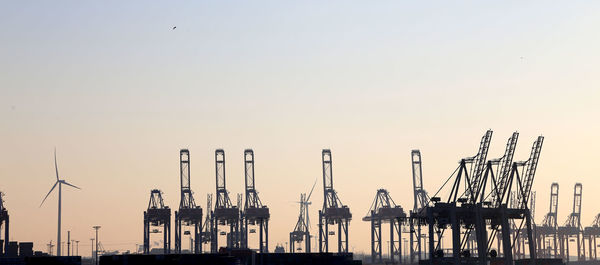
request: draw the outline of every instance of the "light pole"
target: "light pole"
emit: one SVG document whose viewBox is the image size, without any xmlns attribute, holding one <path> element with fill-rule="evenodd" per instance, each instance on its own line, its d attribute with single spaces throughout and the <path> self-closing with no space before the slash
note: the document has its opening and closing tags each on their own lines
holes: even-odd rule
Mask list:
<svg viewBox="0 0 600 265">
<path fill-rule="evenodd" d="M 94 256 L 94 240 L 96 239 L 92 238 L 90 239 L 91 241 L 91 256 L 92 262 L 93 264 Z"/>
<path fill-rule="evenodd" d="M 67 256 L 70 256 L 71 254 L 71 248 L 70 248 L 71 246 L 70 231 L 68 231 L 67 242 Z"/>
<path fill-rule="evenodd" d="M 78 257 L 78 248 L 79 250 L 78 245 L 79 241 L 77 240 L 75 240 L 76 246 L 76 254 Z"/>
<path fill-rule="evenodd" d="M 93 226 L 93 230 L 94 228 L 96 232 L 96 243 L 95 260 L 95 264 L 98 265 L 98 230 L 102 227 L 98 226 Z"/>
</svg>

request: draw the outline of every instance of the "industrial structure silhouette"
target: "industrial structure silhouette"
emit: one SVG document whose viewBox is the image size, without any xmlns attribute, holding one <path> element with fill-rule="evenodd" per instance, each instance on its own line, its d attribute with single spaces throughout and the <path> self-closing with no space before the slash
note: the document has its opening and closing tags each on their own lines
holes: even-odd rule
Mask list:
<svg viewBox="0 0 600 265">
<path fill-rule="evenodd" d="M 482 137 L 475 155 L 460 159 L 457 168 L 434 194 L 424 190 L 422 157 L 420 150 L 412 150 L 410 154 L 412 167 L 413 205 L 408 212 L 393 200 L 387 189 L 382 188 L 377 190 L 371 206 L 362 220 L 370 223 L 370 257 L 364 261 L 368 263 L 471 264 L 554 264 L 597 261 L 597 238 L 600 234 L 600 213 L 596 216 L 593 223 L 585 228 L 581 223 L 582 183 L 576 183 L 573 192 L 572 212 L 562 226 L 558 222 L 558 207 L 559 183 L 552 183 L 550 190 L 550 207 L 541 224 L 534 224 L 535 195 L 533 186 L 544 140 L 543 136 L 537 137 L 533 143 L 529 157 L 522 161 L 513 161 L 519 135 L 516 131 L 509 137 L 502 156 L 492 159 L 488 158 L 493 132 L 489 129 Z M 185 259 L 195 262 L 213 262 L 218 265 L 233 262 L 267 264 L 282 264 L 283 260 L 294 260 L 312 264 L 354 264 L 353 255 L 348 248 L 350 238 L 349 227 L 352 216 L 349 205 L 344 205 L 334 187 L 332 151 L 324 148 L 321 153 L 322 171 L 323 205 L 319 210 L 318 235 L 312 236 L 309 216 L 311 201 L 316 182 L 307 194 L 301 192 L 297 222 L 289 234 L 289 249 L 278 249 L 287 253 L 269 253 L 269 231 L 270 209 L 260 198 L 256 183 L 254 149 L 243 150 L 245 195 L 238 194 L 236 205 L 232 202 L 227 187 L 225 150 L 215 149 L 215 194 L 207 194 L 207 205 L 204 209 L 195 201 L 191 187 L 191 161 L 190 149 L 180 149 L 179 156 L 180 205 L 174 213 L 174 246 L 171 245 L 171 208 L 165 204 L 160 189 L 152 189 L 147 207 L 143 213 L 143 255 L 103 255 L 99 258 L 100 264 L 141 264 L 169 260 L 166 264 L 181 264 L 185 253 L 196 254 Z M 4 200 L 4 194 L 0 192 L 0 228 L 4 228 L 4 233 L 0 233 L 0 265 L 7 257 L 34 256 L 29 243 L 18 245 L 9 238 L 9 215 Z M 55 152 L 56 182 L 44 199 L 58 186 L 59 192 L 57 242 L 61 242 L 61 198 L 60 193 L 62 184 L 78 188 L 59 178 Z M 162 248 L 153 250 L 150 243 L 152 234 L 161 234 Z M 407 256 L 402 256 L 402 237 L 408 237 Z M 190 249 L 187 253 L 183 247 L 183 235 L 189 235 Z M 317 253 L 312 253 L 311 238 L 317 238 Z M 80 262 L 81 259 L 59 259 L 60 262 Z M 57 256 L 61 255 L 61 244 L 56 243 Z M 577 261 L 569 260 L 572 251 L 576 253 Z M 384 251 L 383 240 L 388 237 L 388 248 Z M 257 243 L 249 239 L 252 233 L 258 237 Z M 574 251 L 570 248 L 571 242 L 576 245 Z M 220 242 L 219 237 L 224 237 L 226 242 Z M 338 240 L 330 242 L 330 236 Z M 445 241 L 451 247 L 443 247 Z M 388 236 L 382 233 L 386 228 Z"/>
</svg>

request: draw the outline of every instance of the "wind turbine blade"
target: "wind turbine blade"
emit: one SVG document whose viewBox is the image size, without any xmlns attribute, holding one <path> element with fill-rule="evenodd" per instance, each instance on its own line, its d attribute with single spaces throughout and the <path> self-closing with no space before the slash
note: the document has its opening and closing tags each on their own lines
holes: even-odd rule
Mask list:
<svg viewBox="0 0 600 265">
<path fill-rule="evenodd" d="M 41 203 L 39 207 L 41 207 L 42 206 L 44 202 L 50 194 L 52 192 L 59 182 L 57 181 L 50 190 Z"/>
<path fill-rule="evenodd" d="M 316 179 L 315 180 L 315 181 L 308 196 L 306 200 L 306 202 L 309 202 L 309 200 L 311 196 L 315 186 L 317 182 L 318 178 Z"/>
<path fill-rule="evenodd" d="M 57 160 L 56 151 L 56 147 L 54 150 L 54 160 L 55 164 L 56 176 L 58 182 L 59 179 L 59 175 L 57 165 Z"/>
<path fill-rule="evenodd" d="M 61 181 L 63 184 L 73 187 L 77 189 L 81 189 L 80 190 L 82 189 L 78 187 L 66 182 L 67 181 L 62 180 L 64 181 Z"/>
</svg>

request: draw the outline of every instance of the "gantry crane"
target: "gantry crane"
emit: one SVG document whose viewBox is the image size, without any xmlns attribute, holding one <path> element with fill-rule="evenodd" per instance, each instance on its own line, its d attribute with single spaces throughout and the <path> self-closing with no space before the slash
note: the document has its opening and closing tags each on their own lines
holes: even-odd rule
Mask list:
<svg viewBox="0 0 600 265">
<path fill-rule="evenodd" d="M 529 205 L 527 205 L 543 140 L 542 136 L 538 137 L 534 143 L 529 160 L 522 163 L 512 162 L 508 176 L 503 188 L 499 188 L 498 183 L 503 174 L 499 174 L 490 169 L 494 167 L 494 161 L 485 161 L 484 174 L 478 168 L 477 161 L 480 155 L 486 154 L 491 136 L 491 131 L 487 131 L 480 143 L 478 155 L 462 159 L 458 167 L 435 194 L 431 197 L 430 202 L 419 214 L 419 218 L 424 219 L 428 227 L 428 248 L 430 263 L 452 263 L 457 264 L 468 263 L 489 264 L 494 258 L 498 257 L 498 252 L 490 248 L 496 237 L 494 231 L 501 233 L 503 255 L 502 260 L 505 265 L 514 265 L 513 256 L 514 240 L 522 230 L 526 230 L 526 234 L 529 241 L 529 251 L 531 258 L 531 263 L 535 264 L 535 250 Z M 451 257 L 446 257 L 441 245 L 443 240 L 444 233 L 449 227 L 451 231 Z M 514 150 L 516 137 L 511 137 L 507 145 L 506 160 L 510 159 L 510 155 Z M 437 196 L 444 188 L 448 183 L 450 188 L 447 202 L 442 202 L 441 198 Z M 511 232 L 511 222 L 521 219 L 521 224 L 515 227 L 515 234 Z M 491 189 L 497 198 L 491 200 L 491 194 L 486 192 L 486 188 Z M 502 167 L 504 157 L 496 162 L 496 168 Z M 510 207 L 508 203 L 514 197 L 521 197 L 515 200 L 515 205 Z M 468 248 L 470 238 L 474 238 L 475 247 Z M 467 164 L 471 164 L 471 170 L 467 170 Z M 492 236 L 488 235 L 488 230 L 492 230 Z M 474 236 L 469 235 L 474 231 Z"/>
<path fill-rule="evenodd" d="M 182 232 L 183 226 L 192 226 L 194 238 L 193 251 L 194 253 L 199 254 L 202 252 L 202 247 L 200 235 L 202 228 L 202 211 L 201 207 L 196 205 L 194 200 L 192 191 L 190 185 L 190 154 L 188 149 L 180 149 L 180 183 L 181 187 L 180 191 L 181 196 L 180 200 L 179 211 L 175 211 L 175 253 L 181 253 L 182 249 Z"/>
<path fill-rule="evenodd" d="M 503 204 L 506 189 L 508 189 L 510 184 L 509 181 L 511 178 L 510 174 L 519 134 L 518 132 L 513 132 L 513 133 L 507 142 L 503 156 L 499 158 L 487 160 L 483 176 L 480 176 L 480 180 L 478 182 L 481 187 L 479 198 L 476 198 L 476 201 L 483 203 L 492 207 L 499 208 Z M 492 233 L 488 239 L 489 243 L 487 249 L 491 248 L 491 242 L 493 242 L 493 237 L 497 236 L 498 251 L 502 250 L 501 243 L 501 235 L 497 225 L 492 227 Z M 476 244 L 476 236 L 472 235 L 468 229 L 467 232 L 467 247 L 472 253 Z M 486 194 L 485 187 L 489 185 L 491 190 Z M 491 184 L 487 182 L 491 180 Z M 486 138 L 487 132 L 484 138 Z M 482 138 L 482 144 L 484 141 Z"/>
<path fill-rule="evenodd" d="M 485 190 L 486 179 L 482 179 L 484 170 L 486 167 L 487 155 L 493 134 L 493 130 L 487 130 L 483 137 L 482 136 L 477 154 L 474 156 L 461 159 L 459 163 L 457 182 L 458 180 L 460 183 L 460 178 L 464 176 L 465 180 L 465 189 L 461 196 L 459 193 L 459 185 L 454 186 L 448 199 L 448 203 L 455 202 L 463 202 L 471 204 L 476 204 L 479 200 Z M 467 247 L 472 250 L 475 245 L 475 242 L 478 240 L 476 236 L 471 235 L 472 230 L 476 228 L 474 223 L 470 225 L 465 225 L 466 230 L 461 241 L 461 248 Z M 466 168 L 470 165 L 470 170 Z"/>
<path fill-rule="evenodd" d="M 574 187 L 573 204 L 572 213 L 568 217 L 566 221 L 563 226 L 558 227 L 558 232 L 560 239 L 560 253 L 562 258 L 568 263 L 570 254 L 569 251 L 569 243 L 574 236 L 576 241 L 577 252 L 577 256 L 579 261 L 585 260 L 585 250 L 582 251 L 583 242 L 581 240 L 582 229 L 581 222 L 582 185 L 581 183 L 576 183 Z"/>
<path fill-rule="evenodd" d="M 223 149 L 217 149 L 215 152 L 216 186 L 216 200 L 213 214 L 214 222 L 211 246 L 211 252 L 216 253 L 218 249 L 218 237 L 221 235 L 227 235 L 227 247 L 230 248 L 239 247 L 239 228 L 240 210 L 237 205 L 232 205 L 226 186 L 225 163 L 225 153 Z M 219 225 L 225 225 L 229 226 L 229 233 L 223 231 L 219 231 Z"/>
<path fill-rule="evenodd" d="M 538 248 L 538 254 L 545 258 L 549 258 L 552 251 L 554 259 L 558 257 L 558 229 L 557 218 L 559 191 L 559 183 L 552 183 L 551 186 L 549 212 L 545 216 L 540 226 L 536 226 L 536 233 Z"/>
<path fill-rule="evenodd" d="M 395 264 L 395 258 L 397 255 L 399 263 L 402 261 L 401 226 L 406 216 L 402 206 L 396 205 L 386 189 L 379 189 L 371 206 L 367 214 L 362 220 L 371 223 L 371 262 L 374 263 L 377 261 L 383 264 L 382 251 L 382 226 L 385 222 L 390 224 L 389 245 L 389 255 L 391 263 Z"/>
<path fill-rule="evenodd" d="M 410 231 L 409 242 L 410 253 L 409 254 L 411 263 L 415 263 L 415 257 L 418 257 L 419 260 L 424 258 L 422 252 L 425 238 L 421 231 L 421 225 L 425 222 L 418 218 L 417 218 L 425 208 L 429 202 L 430 198 L 424 188 L 423 184 L 421 155 L 420 150 L 412 150 L 411 155 L 413 186 L 414 205 L 409 217 L 409 227 Z"/>
<path fill-rule="evenodd" d="M 591 225 L 592 226 L 586 227 L 584 229 L 584 237 L 586 237 L 588 241 L 588 244 L 589 248 L 588 253 L 589 260 L 597 260 L 597 245 L 598 247 L 596 240 L 600 235 L 600 214 L 599 214 L 597 215 L 596 215 Z"/>
<path fill-rule="evenodd" d="M 207 194 L 207 198 L 206 215 L 203 226 L 202 239 L 202 244 L 209 244 L 212 242 L 212 237 L 217 235 L 213 235 L 213 229 L 214 223 L 212 207 L 212 194 Z M 210 244 L 207 251 L 209 254 L 212 250 Z"/>
<path fill-rule="evenodd" d="M 4 193 L 0 192 L 0 254 L 9 252 L 8 251 L 9 239 L 9 215 L 7 210 L 4 205 Z M 3 225 L 4 227 L 4 235 L 2 238 L 1 233 L 1 229 Z"/>
<path fill-rule="evenodd" d="M 151 226 L 158 227 L 162 226 L 163 240 L 163 248 L 164 254 L 170 254 L 170 241 L 171 237 L 170 228 L 171 209 L 167 206 L 164 205 L 161 191 L 157 189 L 153 189 L 151 192 L 147 210 L 144 213 L 144 243 L 143 250 L 144 254 L 150 254 L 150 233 L 158 233 L 162 232 L 158 229 L 150 230 Z"/>
<path fill-rule="evenodd" d="M 242 237 L 241 244 L 243 248 L 248 248 L 248 233 L 256 233 L 255 229 L 250 229 L 248 225 L 259 225 L 259 252 L 264 253 L 268 252 L 268 226 L 270 215 L 268 206 L 262 204 L 255 187 L 254 162 L 254 153 L 252 149 L 247 149 L 244 151 L 245 185 L 245 199 L 244 210 L 242 214 L 242 231 L 241 235 Z"/>
<path fill-rule="evenodd" d="M 310 198 L 314 189 L 316 182 L 315 182 L 309 193 L 307 198 L 306 193 L 301 193 L 299 204 L 300 204 L 300 210 L 298 220 L 292 232 L 290 232 L 289 246 L 290 246 L 289 252 L 294 253 L 301 250 L 300 243 L 304 241 L 304 253 L 311 253 L 311 246 L 310 223 L 309 212 Z M 296 244 L 298 244 L 298 248 L 296 248 Z"/>
<path fill-rule="evenodd" d="M 515 258 L 524 258 L 525 256 L 524 250 L 526 240 L 528 243 L 530 256 L 535 258 L 536 252 L 535 241 L 528 238 L 532 228 L 531 201 L 533 183 L 543 144 L 544 138 L 543 136 L 538 136 L 531 149 L 529 159 L 524 161 L 514 162 L 511 171 L 511 175 L 515 176 L 517 181 L 515 201 L 515 206 L 514 207 L 527 210 L 527 217 L 523 220 L 521 222 L 518 227 L 516 223 L 512 221 L 513 229 L 513 238 L 516 248 L 514 248 Z M 527 234 L 521 234 L 520 231 L 524 220 L 526 222 Z"/>
<path fill-rule="evenodd" d="M 341 253 L 348 253 L 348 224 L 352 217 L 348 206 L 342 204 L 342 203 L 333 187 L 332 166 L 332 160 L 331 151 L 328 149 L 322 149 L 322 156 L 323 183 L 324 191 L 324 197 L 323 208 L 319 212 L 319 253 L 329 252 L 329 235 L 335 235 L 335 231 L 329 231 L 329 225 L 337 224 L 338 252 Z"/>
</svg>

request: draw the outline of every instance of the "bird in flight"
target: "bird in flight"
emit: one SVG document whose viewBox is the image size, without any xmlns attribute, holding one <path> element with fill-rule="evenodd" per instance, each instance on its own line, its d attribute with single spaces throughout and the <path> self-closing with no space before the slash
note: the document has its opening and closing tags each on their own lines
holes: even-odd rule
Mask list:
<svg viewBox="0 0 600 265">
<path fill-rule="evenodd" d="M 172 30 L 175 30 L 176 28 L 176 26 L 173 26 Z"/>
</svg>

